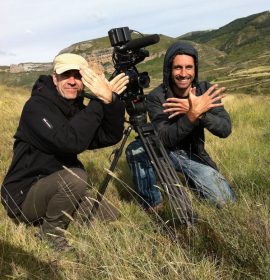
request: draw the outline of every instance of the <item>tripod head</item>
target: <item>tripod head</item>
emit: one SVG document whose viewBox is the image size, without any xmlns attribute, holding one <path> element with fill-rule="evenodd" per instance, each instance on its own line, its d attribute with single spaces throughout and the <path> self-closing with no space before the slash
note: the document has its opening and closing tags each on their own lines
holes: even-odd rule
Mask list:
<svg viewBox="0 0 270 280">
<path fill-rule="evenodd" d="M 129 78 L 129 83 L 126 90 L 122 93 L 120 97 L 125 103 L 126 110 L 130 117 L 130 123 L 135 126 L 143 124 L 147 121 L 146 115 L 145 97 L 143 89 L 149 87 L 150 82 L 150 78 L 147 72 L 139 73 L 135 65 L 142 61 L 149 56 L 149 51 L 144 49 L 144 47 L 154 44 L 159 42 L 159 37 L 157 34 L 146 36 L 136 39 L 131 40 L 131 34 L 136 31 L 131 30 L 127 27 L 111 29 L 108 33 L 112 48 L 114 46 L 112 58 L 115 70 L 112 76 L 112 78 L 121 73 L 125 73 Z"/>
</svg>

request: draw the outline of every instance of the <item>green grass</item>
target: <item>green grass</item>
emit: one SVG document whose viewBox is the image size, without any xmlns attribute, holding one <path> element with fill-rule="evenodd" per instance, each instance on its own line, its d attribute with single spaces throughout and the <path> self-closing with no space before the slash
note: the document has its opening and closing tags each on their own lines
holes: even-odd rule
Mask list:
<svg viewBox="0 0 270 280">
<path fill-rule="evenodd" d="M 31 89 L 34 83 L 39 75 L 48 75 L 48 72 L 30 72 L 14 73 L 4 72 L 0 72 L 0 84 L 3 84 L 9 87 L 16 87 L 23 88 L 28 90 L 32 90 Z"/>
<path fill-rule="evenodd" d="M 71 254 L 57 254 L 49 248 L 47 243 L 35 238 L 36 228 L 16 225 L 8 218 L 2 206 L 0 206 L 0 279 L 70 279 L 74 280 L 85 279 L 145 279 L 154 280 L 159 279 L 174 280 L 245 279 L 269 280 L 270 270 L 270 222 L 269 215 L 270 195 L 269 160 L 270 156 L 269 143 L 270 120 L 269 116 L 270 96 L 252 96 L 238 93 L 228 95 L 224 100 L 233 122 L 233 133 L 228 139 L 219 139 L 207 133 L 207 149 L 231 184 L 238 197 L 238 202 L 219 210 L 203 201 L 199 201 L 193 196 L 193 204 L 199 216 L 198 223 L 188 229 L 178 226 L 174 236 L 169 234 L 168 226 L 154 215 L 150 217 L 137 205 L 132 187 L 131 179 L 124 156 L 120 158 L 113 179 L 109 185 L 105 198 L 115 203 L 121 212 L 120 219 L 112 223 L 104 223 L 97 221 L 89 227 L 79 225 L 76 221 L 70 223 L 68 238 L 77 249 L 77 257 Z M 11 161 L 13 138 L 22 108 L 29 95 L 26 90 L 1 86 L 0 107 L 0 145 L 1 149 L 0 162 L 0 182 L 3 178 Z M 110 164 L 108 159 L 114 147 L 99 150 L 83 152 L 80 156 L 89 174 L 89 186 L 97 189 L 103 179 Z M 134 132 L 129 140 L 134 139 Z M 163 211 L 164 216 L 169 215 Z"/>
</svg>

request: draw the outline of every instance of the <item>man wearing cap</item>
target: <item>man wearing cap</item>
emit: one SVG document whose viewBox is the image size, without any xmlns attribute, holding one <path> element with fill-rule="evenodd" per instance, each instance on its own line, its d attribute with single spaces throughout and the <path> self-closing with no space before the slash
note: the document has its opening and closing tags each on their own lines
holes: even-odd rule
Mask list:
<svg viewBox="0 0 270 280">
<path fill-rule="evenodd" d="M 24 106 L 17 131 L 14 136 L 13 159 L 3 182 L 1 193 L 2 202 L 9 216 L 19 222 L 23 221 L 29 224 L 41 223 L 41 235 L 49 238 L 48 239 L 56 250 L 66 250 L 69 246 L 63 234 L 68 225 L 70 220 L 67 216 L 72 216 L 85 196 L 87 187 L 87 175 L 82 164 L 76 156 L 85 150 L 100 148 L 112 145 L 121 140 L 124 126 L 124 105 L 117 95 L 124 91 L 129 79 L 122 73 L 109 82 L 103 74 L 98 74 L 88 67 L 87 61 L 81 56 L 69 53 L 65 53 L 55 57 L 53 65 L 53 74 L 47 76 L 43 75 L 39 77 L 33 87 L 31 96 Z M 90 89 L 94 97 L 87 105 L 83 105 L 84 85 Z"/>
</svg>

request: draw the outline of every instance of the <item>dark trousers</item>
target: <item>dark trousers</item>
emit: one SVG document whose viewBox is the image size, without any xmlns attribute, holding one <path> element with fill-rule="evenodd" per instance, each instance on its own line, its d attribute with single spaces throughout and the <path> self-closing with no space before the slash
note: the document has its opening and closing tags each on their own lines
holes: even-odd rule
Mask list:
<svg viewBox="0 0 270 280">
<path fill-rule="evenodd" d="M 70 221 L 70 219 L 62 212 L 64 212 L 71 216 L 77 208 L 80 202 L 86 193 L 87 185 L 87 174 L 83 169 L 77 168 L 72 168 L 70 171 L 63 169 L 41 179 L 34 184 L 29 191 L 21 207 L 22 211 L 21 218 L 24 222 L 33 223 L 41 219 L 42 219 L 52 228 L 58 227 L 66 229 Z"/>
</svg>

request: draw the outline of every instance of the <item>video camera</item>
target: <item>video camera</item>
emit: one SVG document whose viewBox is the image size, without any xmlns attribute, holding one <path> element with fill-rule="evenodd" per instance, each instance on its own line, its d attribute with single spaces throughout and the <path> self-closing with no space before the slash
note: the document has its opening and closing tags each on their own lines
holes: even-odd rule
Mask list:
<svg viewBox="0 0 270 280">
<path fill-rule="evenodd" d="M 156 34 L 133 39 L 131 39 L 131 34 L 136 31 L 131 30 L 127 27 L 122 27 L 111 29 L 108 33 L 111 45 L 114 48 L 112 58 L 115 70 L 112 76 L 112 78 L 121 73 L 124 73 L 129 76 L 129 83 L 126 89 L 120 98 L 125 102 L 127 112 L 131 117 L 130 123 L 135 119 L 140 119 L 139 115 L 144 114 L 143 118 L 146 118 L 146 110 L 144 102 L 145 97 L 142 89 L 149 87 L 150 82 L 150 78 L 147 72 L 139 73 L 135 65 L 142 61 L 149 56 L 149 51 L 142 48 L 159 42 L 160 37 Z"/>
</svg>

